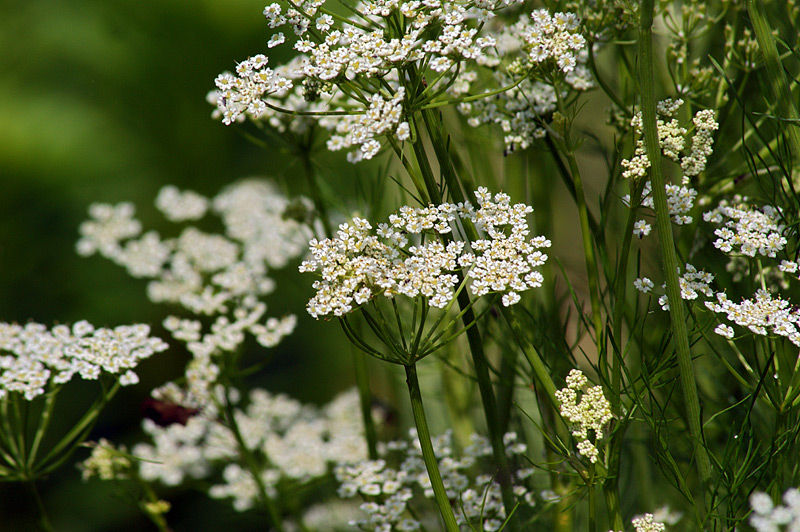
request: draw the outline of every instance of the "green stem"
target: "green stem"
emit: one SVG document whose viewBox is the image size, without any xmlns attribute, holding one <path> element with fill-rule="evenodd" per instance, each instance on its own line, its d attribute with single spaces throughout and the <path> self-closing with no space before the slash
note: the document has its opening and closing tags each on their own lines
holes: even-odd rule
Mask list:
<svg viewBox="0 0 800 532">
<path fill-rule="evenodd" d="M 609 521 L 611 526 L 611 530 L 618 532 L 624 531 L 624 523 L 622 519 L 620 504 L 619 485 L 618 478 L 619 470 L 622 438 L 624 434 L 624 428 L 620 427 L 611 437 L 610 440 L 606 445 L 607 465 L 608 474 L 602 484 Z"/>
<path fill-rule="evenodd" d="M 502 313 L 508 324 L 511 329 L 517 343 L 523 350 L 533 371 L 534 377 L 539 385 L 543 388 L 547 396 L 549 402 L 556 412 L 559 410 L 559 405 L 555 397 L 557 388 L 551 376 L 549 368 L 546 367 L 537 350 L 527 339 L 522 327 L 519 322 L 513 309 L 503 308 Z"/>
<path fill-rule="evenodd" d="M 268 514 L 273 525 L 278 532 L 285 532 L 281 516 L 277 506 L 267 492 L 266 487 L 262 478 L 260 468 L 252 451 L 248 448 L 239 428 L 235 418 L 235 414 L 228 395 L 231 385 L 225 386 L 225 393 L 223 409 L 228 427 L 231 431 L 237 443 L 239 454 L 245 466 L 248 470 L 257 487 L 259 497 Z"/>
<path fill-rule="evenodd" d="M 442 195 L 436 182 L 426 153 L 423 145 L 423 141 L 418 131 L 416 140 L 413 144 L 413 149 L 420 172 L 423 179 L 424 189 L 418 191 L 422 197 L 426 197 L 435 204 L 442 204 Z"/>
<path fill-rule="evenodd" d="M 43 532 L 54 532 L 54 529 L 50 521 L 40 495 L 33 479 L 28 481 L 24 482 L 25 488 L 28 493 L 35 508 L 38 520 L 38 527 Z"/>
<path fill-rule="evenodd" d="M 378 458 L 377 447 L 377 438 L 375 425 L 372 416 L 372 398 L 369 385 L 369 379 L 366 356 L 360 352 L 353 352 L 354 360 L 356 380 L 359 395 L 361 411 L 370 460 L 375 460 Z"/>
<path fill-rule="evenodd" d="M 99 399 L 95 401 L 84 415 L 72 428 L 35 466 L 35 470 L 31 470 L 32 475 L 41 476 L 54 470 L 62 464 L 89 435 L 100 413 L 105 406 L 116 394 L 120 387 L 118 378 L 108 391 L 104 386 Z"/>
<path fill-rule="evenodd" d="M 139 476 L 134 467 L 132 473 L 132 477 L 143 492 L 144 500 L 139 500 L 138 503 L 140 509 L 151 521 L 156 526 L 160 532 L 173 532 L 164 516 L 163 512 L 153 511 L 150 505 L 159 503 L 161 501 L 150 484 Z"/>
<path fill-rule="evenodd" d="M 508 431 L 513 400 L 514 384 L 517 371 L 517 366 L 518 350 L 514 349 L 509 349 L 503 355 L 501 363 L 498 395 L 497 399 L 498 405 L 498 428 L 499 432 L 504 434 Z"/>
<path fill-rule="evenodd" d="M 578 210 L 582 241 L 592 313 L 592 320 L 595 331 L 595 340 L 598 356 L 603 356 L 603 334 L 600 298 L 599 278 L 589 214 L 581 174 L 574 151 L 567 126 L 565 125 L 563 138 L 566 155 L 575 191 L 575 199 Z M 558 102 L 559 109 L 566 122 L 567 113 L 560 96 Z"/>
<path fill-rule="evenodd" d="M 506 515 L 511 516 L 514 509 L 514 498 L 510 481 L 510 471 L 503 441 L 503 436 L 499 429 L 498 412 L 488 365 L 479 329 L 475 325 L 475 317 L 467 291 L 461 291 L 456 299 L 463 313 L 462 317 L 477 379 L 494 458 L 499 471 L 497 478 L 501 489 Z M 442 176 L 452 197 L 457 201 L 463 201 L 463 191 L 450 161 L 445 141 L 436 125 L 431 111 L 424 111 L 423 118 L 437 158 Z M 420 168 L 432 199 L 441 201 L 441 196 L 423 147 L 420 134 L 414 146 Z M 465 224 L 469 237 L 476 236 L 474 229 Z M 515 529 L 513 520 L 510 529 Z"/>
<path fill-rule="evenodd" d="M 22 462 L 19 448 L 17 442 L 17 435 L 19 431 L 12 425 L 12 415 L 9 406 L 10 394 L 0 400 L 0 426 L 2 426 L 2 434 L 1 438 L 4 445 L 3 454 L 9 466 L 15 471 L 20 473 L 24 467 L 24 462 Z"/>
<path fill-rule="evenodd" d="M 443 483 L 434 452 L 424 410 L 416 368 L 416 364 L 412 362 L 410 365 L 405 366 L 406 378 L 413 415 L 424 461 L 426 466 L 436 502 L 445 525 L 446 532 L 459 532 L 459 528 Z"/>
<path fill-rule="evenodd" d="M 325 231 L 325 235 L 329 237 L 333 236 L 333 231 L 331 226 L 330 219 L 327 209 L 323 200 L 310 157 L 310 149 L 302 151 L 301 156 L 304 172 L 314 204 Z"/>
<path fill-rule="evenodd" d="M 589 499 L 588 504 L 588 509 L 589 513 L 588 520 L 588 532 L 597 532 L 597 500 L 596 491 L 594 483 L 595 473 L 595 467 L 592 463 L 589 468 L 589 480 L 587 486 Z"/>
<path fill-rule="evenodd" d="M 597 265 L 589 222 L 588 210 L 581 175 L 573 153 L 569 153 L 568 158 L 577 196 L 579 217 L 582 237 L 582 242 L 586 266 L 592 311 L 593 323 L 595 330 L 595 338 L 598 354 L 602 354 L 602 340 L 603 334 L 601 308 L 599 294 L 599 285 Z"/>
<path fill-rule="evenodd" d="M 656 102 L 654 80 L 652 29 L 654 9 L 654 0 L 643 0 L 640 7 L 641 15 L 639 31 L 639 53 L 640 73 L 639 77 L 645 146 L 651 164 L 650 173 L 661 252 L 666 280 L 673 338 L 676 345 L 680 379 L 698 470 L 706 496 L 710 494 L 712 469 L 702 433 L 700 405 L 692 361 L 684 305 L 681 296 L 678 273 L 679 268 L 667 203 L 664 178 L 659 159 L 661 153 L 656 123 Z"/>
<path fill-rule="evenodd" d="M 769 84 L 772 91 L 772 95 L 777 103 L 777 109 L 782 119 L 786 119 L 787 129 L 787 138 L 793 157 L 793 164 L 797 166 L 800 155 L 800 117 L 787 80 L 786 74 L 782 66 L 770 25 L 767 16 L 764 4 L 761 0 L 747 0 L 747 10 L 752 22 L 754 31 L 759 48 L 763 55 Z"/>
<path fill-rule="evenodd" d="M 514 497 L 511 487 L 510 470 L 503 440 L 503 435 L 499 429 L 498 412 L 493 387 L 490 376 L 489 366 L 485 353 L 479 329 L 474 326 L 468 328 L 466 333 L 477 380 L 495 462 L 498 469 L 497 479 L 501 487 L 502 496 L 507 517 L 511 515 L 514 509 Z M 463 316 L 465 326 L 476 321 L 471 307 Z M 458 298 L 461 307 L 466 308 L 469 304 L 469 295 L 463 291 Z M 513 531 L 514 521 L 511 522 Z"/>
<path fill-rule="evenodd" d="M 35 462 L 42 439 L 47 431 L 51 420 L 56 398 L 60 389 L 60 385 L 56 385 L 53 390 L 50 390 L 46 396 L 45 403 L 30 450 L 27 461 L 27 469 L 31 471 L 34 469 Z"/>
</svg>

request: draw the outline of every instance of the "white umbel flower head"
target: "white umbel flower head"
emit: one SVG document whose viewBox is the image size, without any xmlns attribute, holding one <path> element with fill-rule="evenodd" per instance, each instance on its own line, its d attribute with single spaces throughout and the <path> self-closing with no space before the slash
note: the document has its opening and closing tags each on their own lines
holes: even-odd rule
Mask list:
<svg viewBox="0 0 800 532">
<path fill-rule="evenodd" d="M 579 454 L 587 457 L 591 463 L 595 463 L 600 455 L 595 443 L 604 437 L 604 427 L 613 417 L 610 404 L 605 397 L 601 385 L 587 388 L 588 380 L 579 369 L 572 369 L 566 379 L 567 387 L 556 392 L 556 397 L 560 404 L 560 414 L 572 424 L 572 435 L 579 440 L 577 445 Z M 591 429 L 593 436 L 589 437 Z"/>
</svg>

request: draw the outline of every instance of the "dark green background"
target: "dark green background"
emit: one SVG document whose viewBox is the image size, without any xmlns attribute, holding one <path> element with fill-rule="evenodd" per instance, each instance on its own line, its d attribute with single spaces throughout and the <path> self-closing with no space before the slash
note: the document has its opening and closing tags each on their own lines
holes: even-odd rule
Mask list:
<svg viewBox="0 0 800 532">
<path fill-rule="evenodd" d="M 0 0 L 0 239 L 0 321 L 70 323 L 84 318 L 98 326 L 145 322 L 158 326 L 170 309 L 147 302 L 144 281 L 131 279 L 123 270 L 98 257 L 80 258 L 73 249 L 89 203 L 133 201 L 146 228 L 167 229 L 152 203 L 161 186 L 172 184 L 211 196 L 225 185 L 243 177 L 273 175 L 292 185 L 294 163 L 279 154 L 256 147 L 232 129 L 210 119 L 212 107 L 204 100 L 217 74 L 250 55 L 265 51 L 268 28 L 261 14 L 263 0 L 74 1 L 38 0 L 18 1 Z M 268 300 L 271 316 L 291 310 L 299 315 L 302 331 L 280 345 L 269 368 L 251 384 L 286 392 L 304 401 L 322 401 L 351 384 L 350 348 L 330 344 L 330 338 L 341 338 L 334 323 L 315 322 L 306 316 L 302 306 L 311 284 L 292 267 L 278 276 L 279 291 Z M 108 482 L 82 483 L 72 463 L 40 484 L 56 530 L 68 532 L 155 530 Z M 119 394 L 100 420 L 93 437 L 107 436 L 117 441 L 136 442 L 140 404 L 150 388 L 178 375 L 187 356 L 177 347 L 146 362 L 142 371 L 142 383 Z M 225 502 L 212 501 L 191 491 L 185 494 L 167 492 L 175 506 L 168 516 L 176 531 L 261 530 L 264 524 L 254 516 L 240 516 Z M 0 531 L 31 531 L 29 504 L 17 485 L 0 484 Z M 81 404 L 97 392 L 92 385 L 72 384 L 61 395 L 60 422 L 73 421 Z M 313 342 L 326 337 L 326 350 Z M 85 458 L 89 451 L 81 449 L 75 458 Z"/>
</svg>

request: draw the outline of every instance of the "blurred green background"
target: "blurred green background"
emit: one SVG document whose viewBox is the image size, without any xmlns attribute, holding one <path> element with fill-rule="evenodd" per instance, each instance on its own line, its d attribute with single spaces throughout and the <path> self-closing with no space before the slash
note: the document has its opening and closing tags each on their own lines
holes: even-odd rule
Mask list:
<svg viewBox="0 0 800 532">
<path fill-rule="evenodd" d="M 144 281 L 131 279 L 122 269 L 99 257 L 80 258 L 73 249 L 89 203 L 133 201 L 146 228 L 166 227 L 152 204 L 158 190 L 167 183 L 211 196 L 235 179 L 292 169 L 279 155 L 254 146 L 235 130 L 210 119 L 212 108 L 204 99 L 218 73 L 234 68 L 236 61 L 266 50 L 267 27 L 262 16 L 263 0 L 170 0 L 162 2 L 79 0 L 0 1 L 0 237 L 0 321 L 68 323 L 85 318 L 99 327 L 142 322 L 158 325 L 170 310 L 147 302 Z M 281 345 L 265 377 L 256 383 L 277 392 L 284 391 L 304 401 L 322 401 L 350 385 L 349 349 L 327 345 L 326 357 L 314 357 L 316 339 L 336 324 L 312 321 L 302 309 L 309 283 L 299 281 L 295 270 L 278 276 L 279 288 L 293 296 L 283 300 L 279 292 L 268 300 L 270 316 L 295 311 L 306 334 L 295 335 Z M 128 501 L 116 494 L 113 484 L 98 482 L 82 483 L 73 463 L 68 465 L 41 484 L 45 501 L 57 530 L 67 532 L 155 530 Z M 119 394 L 103 415 L 92 437 L 136 442 L 140 404 L 150 389 L 178 375 L 187 356 L 176 348 L 146 362 L 140 384 Z M 264 526 L 256 518 L 237 515 L 228 503 L 175 493 L 170 519 L 178 531 L 259 530 Z M 28 502 L 17 486 L 0 484 L 0 531 L 30 531 Z M 91 386 L 71 385 L 61 400 L 79 405 L 97 391 Z M 62 409 L 64 424 L 76 414 Z M 74 458 L 85 459 L 89 450 L 81 449 Z"/>
</svg>

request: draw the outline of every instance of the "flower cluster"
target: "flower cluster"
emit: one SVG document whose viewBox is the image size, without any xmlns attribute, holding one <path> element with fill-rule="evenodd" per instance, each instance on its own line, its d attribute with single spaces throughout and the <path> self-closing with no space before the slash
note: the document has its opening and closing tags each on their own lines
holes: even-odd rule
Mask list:
<svg viewBox="0 0 800 532">
<path fill-rule="evenodd" d="M 127 449 L 123 446 L 116 447 L 108 440 L 103 438 L 98 442 L 91 444 L 92 447 L 91 456 L 79 464 L 82 474 L 83 479 L 87 480 L 93 477 L 97 477 L 101 480 L 110 480 L 127 478 L 133 462 L 126 456 Z"/>
<path fill-rule="evenodd" d="M 478 36 L 478 30 L 467 25 L 468 12 L 464 4 L 443 0 L 412 1 L 401 4 L 397 1 L 372 0 L 362 3 L 358 15 L 339 26 L 331 15 L 320 9 L 324 1 L 308 0 L 297 5 L 302 13 L 292 7 L 283 12 L 279 4 L 274 3 L 263 10 L 271 28 L 278 28 L 290 24 L 299 39 L 293 47 L 298 51 L 309 55 L 302 72 L 309 78 L 328 81 L 340 78 L 353 79 L 358 76 L 373 77 L 383 76 L 390 71 L 426 59 L 431 70 L 441 72 L 449 69 L 460 60 L 478 58 L 484 49 L 495 44 L 492 40 Z M 475 2 L 482 6 L 486 17 L 494 10 L 514 2 L 509 1 L 495 2 Z M 386 20 L 400 14 L 403 24 L 402 35 L 389 30 Z"/>
<path fill-rule="evenodd" d="M 303 484 L 327 475 L 334 465 L 354 463 L 364 459 L 367 453 L 357 395 L 353 390 L 341 395 L 322 408 L 304 405 L 286 395 L 274 395 L 256 388 L 249 395 L 248 406 L 233 411 L 236 424 L 247 448 L 259 461 L 259 474 L 271 497 L 286 484 Z M 258 502 L 258 489 L 251 471 L 241 465 L 237 440 L 228 423 L 221 421 L 215 407 L 209 404 L 204 410 L 188 419 L 185 424 L 175 423 L 162 427 L 148 419 L 142 426 L 153 442 L 136 444 L 130 453 L 137 457 L 138 474 L 146 481 L 158 481 L 169 486 L 179 485 L 187 478 L 209 478 L 213 472 L 221 469 L 223 482 L 210 487 L 209 495 L 216 498 L 232 498 L 235 510 L 243 511 L 253 507 Z"/>
<path fill-rule="evenodd" d="M 750 525 L 758 532 L 777 532 L 783 530 L 787 532 L 800 532 L 800 490 L 792 488 L 786 491 L 783 496 L 784 504 L 775 506 L 769 494 L 761 492 L 754 493 L 750 498 L 750 504 L 753 511 L 749 518 Z"/>
<path fill-rule="evenodd" d="M 540 9 L 533 12 L 530 17 L 530 23 L 523 26 L 519 34 L 529 48 L 528 57 L 532 63 L 541 63 L 550 59 L 555 60 L 560 70 L 566 73 L 574 70 L 577 64 L 576 53 L 584 49 L 586 42 L 583 36 L 576 32 L 579 22 L 576 16 L 571 13 L 555 13 L 552 17 L 546 9 Z"/>
<path fill-rule="evenodd" d="M 684 102 L 680 99 L 674 100 L 668 99 L 658 103 L 657 108 L 657 130 L 660 144 L 663 155 L 680 164 L 684 177 L 692 177 L 697 175 L 705 169 L 707 157 L 712 153 L 713 133 L 719 126 L 715 120 L 713 111 L 707 110 L 701 110 L 696 113 L 693 119 L 695 129 L 690 153 L 682 156 L 686 141 L 687 130 L 679 124 L 678 120 L 674 117 Z M 645 176 L 650 164 L 644 145 L 643 132 L 643 122 L 641 112 L 637 112 L 631 120 L 630 124 L 637 136 L 635 151 L 633 159 L 624 159 L 621 163 L 625 170 L 622 174 L 624 178 L 641 178 Z"/>
<path fill-rule="evenodd" d="M 478 64 L 490 68 L 491 84 L 486 90 L 510 87 L 492 97 L 459 104 L 459 110 L 469 117 L 468 122 L 473 128 L 483 124 L 497 124 L 502 128 L 507 152 L 527 148 L 534 140 L 545 136 L 544 117 L 557 109 L 557 91 L 565 93 L 568 88 L 581 91 L 593 87 L 592 76 L 586 65 L 586 41 L 578 31 L 579 23 L 575 14 L 558 12 L 552 15 L 547 10 L 539 9 L 530 15 L 522 14 L 516 23 L 489 27 L 488 32 L 496 42 L 493 51 Z M 464 73 L 448 90 L 456 98 L 467 95 L 479 78 L 478 71 L 472 70 Z M 564 83 L 556 88 L 551 76 L 563 77 Z"/>
<path fill-rule="evenodd" d="M 712 110 L 701 110 L 696 113 L 693 119 L 694 128 L 689 153 L 684 154 L 688 132 L 674 117 L 683 104 L 682 100 L 666 99 L 657 105 L 657 128 L 662 154 L 680 165 L 683 176 L 681 185 L 665 184 L 668 201 L 668 209 L 674 223 L 681 225 L 692 223 L 692 217 L 688 215 L 693 206 L 697 191 L 688 186 L 691 177 L 697 176 L 705 169 L 708 156 L 712 154 L 713 132 L 719 127 Z M 641 179 L 645 177 L 651 164 L 644 147 L 642 115 L 640 111 L 630 121 L 637 137 L 634 158 L 622 160 L 623 178 Z M 647 181 L 640 205 L 654 209 L 651 185 Z M 635 231 L 641 236 L 649 232 L 649 226 L 641 221 L 648 229 Z M 623 201 L 630 205 L 630 196 L 626 195 Z"/>
<path fill-rule="evenodd" d="M 307 0 L 284 9 L 279 3 L 271 3 L 263 11 L 271 29 L 290 28 L 297 37 L 293 48 L 302 55 L 292 61 L 291 68 L 267 69 L 264 55 L 255 56 L 237 66 L 238 77 L 225 73 L 216 78 L 218 89 L 208 99 L 217 106 L 216 116 L 228 125 L 245 114 L 253 119 L 266 118 L 284 131 L 287 127 L 274 113 L 275 109 L 284 108 L 324 115 L 331 112 L 348 118 L 339 120 L 320 119 L 320 124 L 336 131 L 327 144 L 330 150 L 357 148 L 347 155 L 352 162 L 373 157 L 380 150 L 380 136 L 393 135 L 400 141 L 410 138 L 409 124 L 402 120 L 403 103 L 407 96 L 402 82 L 409 68 L 429 79 L 428 90 L 441 83 L 447 86 L 458 77 L 461 62 L 482 62 L 496 42 L 492 36 L 480 36 L 480 25 L 471 20 L 485 21 L 494 16 L 495 12 L 519 0 L 479 0 L 468 3 L 434 0 L 403 2 L 380 0 L 370 0 L 359 5 L 350 18 L 335 17 L 323 7 L 324 1 Z M 267 45 L 272 48 L 286 42 L 286 35 L 281 30 L 272 36 Z M 301 97 L 308 102 L 317 102 L 323 94 L 326 103 L 302 104 Z M 564 40 L 565 45 L 575 47 L 576 42 Z M 368 82 L 380 78 L 380 84 Z"/>
<path fill-rule="evenodd" d="M 595 444 L 604 437 L 604 426 L 613 419 L 610 404 L 605 397 L 601 385 L 587 388 L 588 380 L 579 369 L 573 369 L 566 378 L 567 387 L 556 391 L 556 397 L 560 403 L 560 414 L 573 424 L 572 435 L 579 440 L 577 447 L 580 454 L 587 457 L 593 464 L 598 460 L 599 452 Z M 594 437 L 590 440 L 589 429 L 593 431 Z"/>
<path fill-rule="evenodd" d="M 662 523 L 655 521 L 654 515 L 648 513 L 641 517 L 633 519 L 632 522 L 636 532 L 663 532 L 666 530 L 666 526 Z"/>
<path fill-rule="evenodd" d="M 710 298 L 714 297 L 714 292 L 711 288 L 711 284 L 714 280 L 714 275 L 699 269 L 688 263 L 685 266 L 686 271 L 679 277 L 679 285 L 681 293 L 681 299 L 690 301 L 696 299 L 701 295 Z M 648 292 L 652 286 L 652 282 L 646 278 L 634 280 L 635 287 L 644 293 Z M 664 311 L 669 311 L 669 303 L 667 295 L 665 294 L 660 296 L 658 301 Z M 662 286 L 662 290 L 666 290 L 665 282 Z"/>
<path fill-rule="evenodd" d="M 76 375 L 87 380 L 97 380 L 103 372 L 119 377 L 120 385 L 131 385 L 138 382 L 138 377 L 133 370 L 142 360 L 167 349 L 168 345 L 160 339 L 150 336 L 150 326 L 142 324 L 120 326 L 113 329 L 95 327 L 86 321 L 79 321 L 72 326 L 58 325 L 49 330 L 45 325 L 32 322 L 25 325 L 0 323 L 0 399 L 11 393 L 21 393 L 27 401 L 45 393 L 48 384 L 58 385 L 68 382 Z"/>
<path fill-rule="evenodd" d="M 786 238 L 782 236 L 785 226 L 781 221 L 781 212 L 768 204 L 756 209 L 747 203 L 748 198 L 736 195 L 731 203 L 726 200 L 721 200 L 717 207 L 704 214 L 704 221 L 723 226 L 714 231 L 718 239 L 714 241 L 714 246 L 727 254 L 736 251 L 748 257 L 762 256 L 775 258 L 777 253 L 783 250 L 787 242 Z"/>
<path fill-rule="evenodd" d="M 369 106 L 364 114 L 348 115 L 342 116 L 336 123 L 335 132 L 327 142 L 327 146 L 330 151 L 336 151 L 357 146 L 361 148 L 357 151 L 348 153 L 351 162 L 356 162 L 361 159 L 372 159 L 379 151 L 382 145 L 376 139 L 387 133 L 395 133 L 400 141 L 408 139 L 410 135 L 410 128 L 407 122 L 401 121 L 402 113 L 402 105 L 405 89 L 401 86 L 390 100 L 385 99 L 381 94 L 375 94 L 369 97 Z"/>
<path fill-rule="evenodd" d="M 219 91 L 216 102 L 223 121 L 227 126 L 233 123 L 242 113 L 246 112 L 255 118 L 259 118 L 267 108 L 264 98 L 265 95 L 274 94 L 280 96 L 287 93 L 292 87 L 292 81 L 274 71 L 267 66 L 268 58 L 262 54 L 258 54 L 238 64 L 236 68 L 236 76 L 230 73 L 223 73 L 216 78 L 215 83 Z"/>
<path fill-rule="evenodd" d="M 295 315 L 288 315 L 279 319 L 273 317 L 263 320 L 267 308 L 264 303 L 258 302 L 250 309 L 237 308 L 232 319 L 225 315 L 218 316 L 211 325 L 208 332 L 204 334 L 200 320 L 182 319 L 176 316 L 170 316 L 165 319 L 163 325 L 175 339 L 185 343 L 192 356 L 185 369 L 184 375 L 185 379 L 184 385 L 186 394 L 181 403 L 196 407 L 207 405 L 212 399 L 212 392 L 220 371 L 215 359 L 223 353 L 236 352 L 244 342 L 246 333 L 250 333 L 261 346 L 274 347 L 285 337 L 293 332 L 297 321 Z"/>
<path fill-rule="evenodd" d="M 697 191 L 693 188 L 682 185 L 666 184 L 665 187 L 667 198 L 668 211 L 673 221 L 676 225 L 687 225 L 692 223 L 693 217 L 688 214 L 694 206 L 694 201 L 697 195 Z M 647 181 L 643 189 L 643 193 L 641 202 L 641 206 L 655 210 L 650 181 Z M 641 238 L 650 234 L 652 229 L 651 225 L 644 220 L 637 220 L 634 225 L 633 234 Z M 630 195 L 625 195 L 623 200 L 626 204 L 630 204 Z"/>
<path fill-rule="evenodd" d="M 752 299 L 744 299 L 738 304 L 729 300 L 724 292 L 717 293 L 717 302 L 710 301 L 705 304 L 713 312 L 725 314 L 728 320 L 740 326 L 745 327 L 755 334 L 765 336 L 772 334 L 785 337 L 795 345 L 800 346 L 800 332 L 798 328 L 800 321 L 800 310 L 788 301 L 778 297 L 773 297 L 767 290 L 759 289 Z M 715 332 L 729 338 L 733 337 L 733 329 L 724 325 L 717 328 Z"/>
<path fill-rule="evenodd" d="M 225 122 L 226 113 L 237 123 L 247 120 L 265 123 L 280 133 L 290 132 L 300 136 L 307 133 L 318 120 L 322 125 L 324 120 L 314 114 L 327 112 L 333 105 L 328 102 L 341 99 L 323 90 L 329 86 L 315 86 L 313 98 L 309 93 L 311 89 L 308 83 L 304 84 L 299 71 L 304 60 L 302 57 L 296 57 L 285 64 L 276 66 L 273 70 L 273 75 L 288 79 L 292 84 L 291 88 L 261 96 L 264 105 L 253 106 L 253 110 L 258 110 L 257 116 L 249 111 L 250 107 L 234 106 L 229 105 L 229 95 L 218 89 L 210 91 L 206 97 L 207 102 L 215 107 L 211 118 Z M 300 115 L 285 113 L 280 109 L 290 109 L 299 113 L 309 113 Z M 224 73 L 220 76 L 233 76 L 229 73 Z M 235 117 L 229 114 L 235 111 Z"/>
<path fill-rule="evenodd" d="M 208 315 L 228 311 L 228 305 L 251 307 L 255 304 L 247 296 L 268 294 L 275 286 L 267 274 L 268 267 L 280 267 L 300 253 L 308 235 L 307 228 L 293 219 L 283 217 L 290 202 L 265 182 L 246 181 L 228 188 L 211 201 L 193 192 L 182 193 L 173 187 L 166 187 L 160 192 L 156 203 L 169 219 L 179 221 L 201 219 L 206 213 L 206 205 L 210 204 L 225 226 L 225 235 L 210 234 L 193 227 L 187 227 L 178 238 L 164 239 L 153 230 L 142 235 L 141 223 L 134 218 L 135 208 L 127 202 L 118 205 L 94 204 L 88 209 L 91 219 L 80 226 L 81 237 L 77 245 L 78 254 L 87 256 L 97 253 L 126 268 L 132 276 L 154 279 L 147 288 L 152 301 L 179 304 L 194 313 Z"/>
<path fill-rule="evenodd" d="M 412 429 L 410 436 L 411 444 L 401 439 L 382 446 L 380 459 L 363 461 L 350 465 L 342 465 L 335 469 L 336 478 L 340 482 L 339 495 L 345 499 L 359 495 L 367 500 L 360 508 L 368 516 L 352 523 L 360 529 L 378 531 L 387 530 L 412 531 L 421 529 L 420 508 L 414 507 L 414 512 L 408 511 L 419 499 L 414 492 L 421 491 L 425 498 L 433 499 L 433 492 L 418 443 L 416 432 Z M 455 455 L 450 432 L 433 439 L 434 451 L 438 459 L 443 482 L 449 498 L 459 510 L 455 512 L 457 522 L 462 530 L 496 531 L 501 529 L 506 516 L 499 485 L 490 474 L 485 474 L 477 467 L 481 460 L 493 455 L 488 440 L 476 434 L 471 435 L 472 444 L 465 448 L 461 457 Z M 533 473 L 532 468 L 515 471 L 512 480 L 514 494 L 530 506 L 535 503 L 534 496 L 521 482 Z M 519 442 L 515 433 L 508 433 L 503 437 L 509 457 L 521 456 L 526 451 L 526 446 Z M 388 465 L 391 458 L 398 467 Z"/>
<path fill-rule="evenodd" d="M 543 264 L 548 257 L 538 249 L 551 246 L 549 240 L 539 236 L 526 241 L 529 231 L 525 216 L 533 210 L 525 204 L 511 205 L 509 196 L 500 192 L 493 197 L 482 186 L 476 193 L 478 209 L 469 204 L 445 204 L 423 208 L 403 207 L 385 223 L 380 224 L 375 235 L 369 222 L 359 218 L 340 226 L 336 238 L 310 241 L 311 258 L 302 263 L 300 270 L 304 272 L 320 272 L 322 278 L 313 284 L 317 292 L 307 305 L 308 312 L 315 317 L 330 315 L 342 316 L 379 295 L 390 298 L 399 294 L 412 298 L 425 297 L 431 307 L 446 308 L 453 299 L 459 279 L 458 272 L 464 270 L 471 281 L 470 289 L 477 297 L 493 292 L 503 293 L 503 304 L 509 306 L 521 300 L 518 292 L 541 285 L 543 277 L 535 268 Z M 425 242 L 425 236 L 449 235 L 458 229 L 459 220 L 472 224 L 485 234 L 485 238 L 471 242 L 471 249 L 461 240 L 453 240 L 445 243 L 435 238 Z"/>
<path fill-rule="evenodd" d="M 265 318 L 267 307 L 259 298 L 274 291 L 275 283 L 269 276 L 269 269 L 281 267 L 300 254 L 308 239 L 309 228 L 284 214 L 291 203 L 265 182 L 252 180 L 242 182 L 226 189 L 212 200 L 190 191 L 183 192 L 173 187 L 164 187 L 156 199 L 156 205 L 172 222 L 201 220 L 211 210 L 222 220 L 225 234 L 208 233 L 192 226 L 186 227 L 177 238 L 164 239 L 153 230 L 142 235 L 142 224 L 134 217 L 134 207 L 126 203 L 115 206 L 97 204 L 90 208 L 91 219 L 81 225 L 77 251 L 84 256 L 98 253 L 124 267 L 135 277 L 149 278 L 148 295 L 152 301 L 176 304 L 196 315 L 216 317 L 205 335 L 199 321 L 172 316 L 163 323 L 176 339 L 186 343 L 193 357 L 186 370 L 187 386 L 192 404 L 197 406 L 207 403 L 219 371 L 212 358 L 222 352 L 234 352 L 250 332 L 262 346 L 273 347 L 294 329 L 295 317 Z"/>
</svg>

